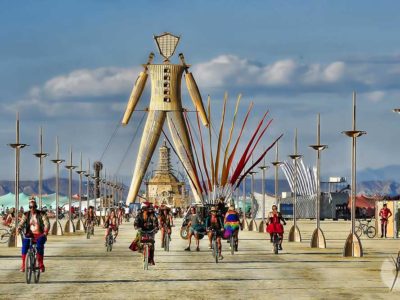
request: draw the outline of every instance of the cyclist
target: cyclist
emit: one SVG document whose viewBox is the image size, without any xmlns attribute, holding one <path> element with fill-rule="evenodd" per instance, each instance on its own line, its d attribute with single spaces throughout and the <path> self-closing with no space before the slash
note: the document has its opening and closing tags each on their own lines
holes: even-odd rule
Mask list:
<svg viewBox="0 0 400 300">
<path fill-rule="evenodd" d="M 243 230 L 242 224 L 240 220 L 239 214 L 235 209 L 234 205 L 231 205 L 225 215 L 224 222 L 224 238 L 229 239 L 232 234 L 235 238 L 236 243 L 235 244 L 235 251 L 238 251 L 238 246 L 239 238 L 238 240 L 239 228 Z"/>
<path fill-rule="evenodd" d="M 189 221 L 187 225 L 188 236 L 188 240 L 189 242 L 188 247 L 183 250 L 188 251 L 190 251 L 191 241 L 192 236 L 194 235 L 196 243 L 196 251 L 200 251 L 199 244 L 199 231 L 201 228 L 201 223 L 202 223 L 200 218 L 197 214 L 196 211 L 196 207 L 192 206 L 189 213 L 188 218 Z"/>
<path fill-rule="evenodd" d="M 225 199 L 224 197 L 220 197 L 218 200 L 217 208 L 218 214 L 219 214 L 223 217 L 224 217 L 227 210 L 225 204 Z"/>
<path fill-rule="evenodd" d="M 151 240 L 152 246 L 150 247 L 149 260 L 149 264 L 155 265 L 154 256 L 154 244 L 155 242 L 154 238 L 156 231 L 159 227 L 157 219 L 154 214 L 154 209 L 151 203 L 147 202 L 143 202 L 141 206 L 141 211 L 136 217 L 134 223 L 134 228 L 149 232 L 150 231 L 154 231 L 151 235 Z M 141 232 L 138 230 L 138 232 L 135 240 L 138 244 L 138 248 L 141 249 Z"/>
<path fill-rule="evenodd" d="M 124 214 L 124 210 L 123 210 L 122 206 L 119 206 L 117 210 L 117 212 L 118 224 L 121 225 L 122 223 L 123 218 Z"/>
<path fill-rule="evenodd" d="M 172 216 L 170 212 L 170 208 L 165 205 L 161 205 L 160 209 L 160 213 L 158 219 L 159 223 L 159 227 L 161 230 L 161 247 L 164 248 L 164 242 L 165 232 L 164 225 L 166 225 L 167 229 L 167 233 L 170 237 L 171 233 L 171 228 L 173 225 L 173 220 Z"/>
<path fill-rule="evenodd" d="M 379 215 L 381 218 L 381 238 L 385 237 L 386 239 L 387 230 L 387 226 L 388 220 L 392 215 L 392 213 L 389 208 L 387 208 L 387 203 L 383 204 L 383 208 L 380 210 Z"/>
<path fill-rule="evenodd" d="M 105 229 L 106 227 L 104 239 L 106 244 L 107 242 L 107 237 L 110 232 L 114 231 L 114 242 L 116 242 L 116 239 L 118 235 L 118 231 L 119 221 L 116 215 L 115 210 L 112 209 L 110 213 L 106 219 L 104 226 Z"/>
<path fill-rule="evenodd" d="M 97 220 L 94 210 L 94 208 L 93 206 L 89 206 L 89 208 L 86 213 L 85 218 L 85 220 L 84 225 L 86 229 L 91 225 L 92 231 L 92 235 L 94 232 L 94 225 L 96 224 Z"/>
<path fill-rule="evenodd" d="M 210 211 L 206 219 L 205 224 L 207 230 L 209 241 L 209 249 L 211 249 L 212 237 L 212 233 L 213 229 L 216 232 L 217 244 L 219 252 L 219 259 L 222 260 L 223 258 L 222 254 L 221 237 L 223 236 L 224 228 L 224 224 L 222 215 L 217 213 L 217 208 L 213 206 L 213 207 L 210 208 Z"/>
<path fill-rule="evenodd" d="M 281 225 L 281 221 L 286 226 L 286 222 L 282 216 L 280 212 L 278 212 L 276 204 L 272 206 L 272 211 L 268 213 L 267 222 L 267 231 L 270 235 L 270 241 L 272 242 L 274 232 L 275 233 L 276 233 L 280 236 L 280 240 L 278 248 L 279 250 L 283 250 L 282 246 L 284 229 L 282 223 Z"/>
<path fill-rule="evenodd" d="M 18 226 L 18 233 L 25 229 L 25 235 L 30 238 L 33 238 L 33 242 L 36 242 L 37 248 L 37 259 L 39 266 L 41 272 L 45 272 L 45 267 L 43 262 L 44 256 L 44 244 L 46 243 L 49 230 L 50 226 L 49 221 L 47 215 L 43 212 L 37 209 L 37 204 L 35 199 L 31 198 L 29 201 L 29 211 L 23 214 L 22 218 Z M 29 239 L 23 239 L 22 243 L 22 264 L 20 269 L 21 273 L 25 271 L 25 259 L 28 251 L 29 245 Z"/>
</svg>

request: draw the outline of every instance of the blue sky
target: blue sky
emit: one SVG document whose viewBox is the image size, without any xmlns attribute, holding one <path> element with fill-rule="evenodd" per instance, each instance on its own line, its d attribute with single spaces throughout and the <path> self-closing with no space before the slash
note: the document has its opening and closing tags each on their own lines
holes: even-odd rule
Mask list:
<svg viewBox="0 0 400 300">
<path fill-rule="evenodd" d="M 240 91 L 243 95 L 242 110 L 252 101 L 256 104 L 248 129 L 255 125 L 262 112 L 269 109 L 274 121 L 264 143 L 265 147 L 281 132 L 285 134 L 281 144 L 281 158 L 292 153 L 294 127 L 299 129 L 299 151 L 305 155 L 306 164 L 314 164 L 315 153 L 307 147 L 315 142 L 316 114 L 321 113 L 321 141 L 330 147 L 322 155 L 322 173 L 326 176 L 348 176 L 350 164 L 350 141 L 339 133 L 351 128 L 351 96 L 353 88 L 358 94 L 358 128 L 368 131 L 368 135 L 359 139 L 359 170 L 382 168 L 397 163 L 399 143 L 400 117 L 391 112 L 392 107 L 400 107 L 400 44 L 398 37 L 400 3 L 395 1 L 315 1 L 249 1 L 0 1 L 0 178 L 13 179 L 13 153 L 6 145 L 14 140 L 15 133 L 14 122 L 16 110 L 21 113 L 21 139 L 32 146 L 22 151 L 22 179 L 35 179 L 37 172 L 37 162 L 31 155 L 37 151 L 38 127 L 43 126 L 45 134 L 45 150 L 53 155 L 55 136 L 59 135 L 63 157 L 72 143 L 75 153 L 82 151 L 85 158 L 98 159 L 124 110 L 133 83 L 151 51 L 157 52 L 152 37 L 167 30 L 182 37 L 177 52 L 183 52 L 197 81 L 204 99 L 211 94 L 217 124 L 223 92 L 228 91 L 232 103 Z M 119 130 L 103 159 L 111 174 L 116 170 L 143 114 L 139 112 L 134 114 L 130 126 Z M 124 176 L 130 176 L 139 142 L 137 138 L 119 173 Z M 140 103 L 140 108 L 148 106 L 149 94 L 147 89 Z M 47 162 L 44 177 L 52 176 L 54 167 Z M 183 85 L 184 106 L 193 108 Z M 272 154 L 266 160 L 272 161 Z"/>
</svg>

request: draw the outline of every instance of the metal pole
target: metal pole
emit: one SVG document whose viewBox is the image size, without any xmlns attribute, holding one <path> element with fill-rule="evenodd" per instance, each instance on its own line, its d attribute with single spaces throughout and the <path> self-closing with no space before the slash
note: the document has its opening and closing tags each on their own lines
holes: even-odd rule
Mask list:
<svg viewBox="0 0 400 300">
<path fill-rule="evenodd" d="M 42 202 L 43 186 L 42 188 L 43 182 L 43 159 L 48 156 L 48 153 L 44 153 L 43 150 L 43 138 L 42 127 L 40 127 L 39 132 L 39 153 L 35 153 L 34 155 L 38 158 L 39 158 L 39 184 L 38 188 L 39 198 L 39 208 L 42 209 Z"/>
<path fill-rule="evenodd" d="M 20 143 L 20 137 L 19 118 L 19 114 L 17 111 L 16 118 L 16 142 L 8 145 L 15 150 L 15 182 L 14 186 L 15 192 L 15 211 L 16 215 L 15 220 L 15 228 L 18 228 L 19 204 L 19 191 L 20 169 L 20 152 L 21 151 L 19 150 L 29 145 Z M 18 234 L 15 232 L 14 246 L 17 247 Z M 12 243 L 10 241 L 9 246 L 12 246 Z"/>
<path fill-rule="evenodd" d="M 56 164 L 56 220 L 54 224 L 54 225 L 56 229 L 52 231 L 54 235 L 58 233 L 59 211 L 59 165 L 65 160 L 60 159 L 59 156 L 59 144 L 58 135 L 56 138 L 56 159 L 51 160 L 52 162 Z"/>
</svg>

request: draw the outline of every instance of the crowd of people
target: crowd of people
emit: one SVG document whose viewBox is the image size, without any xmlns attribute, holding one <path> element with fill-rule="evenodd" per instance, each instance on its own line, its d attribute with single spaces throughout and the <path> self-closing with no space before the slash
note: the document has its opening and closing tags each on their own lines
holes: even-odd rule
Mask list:
<svg viewBox="0 0 400 300">
<path fill-rule="evenodd" d="M 119 227 L 124 219 L 129 221 L 130 217 L 134 216 L 134 227 L 137 231 L 136 237 L 129 248 L 134 251 L 142 250 L 143 234 L 151 238 L 145 242 L 150 242 L 149 264 L 155 265 L 154 253 L 155 237 L 156 233 L 160 231 L 161 248 L 164 248 L 165 235 L 171 236 L 172 228 L 174 224 L 174 218 L 181 216 L 186 220 L 187 244 L 185 251 L 191 251 L 192 238 L 195 238 L 195 251 L 200 251 L 200 240 L 207 235 L 208 249 L 212 249 L 212 239 L 215 234 L 220 261 L 224 258 L 222 254 L 222 240 L 228 239 L 233 235 L 235 242 L 233 251 L 238 251 L 239 239 L 239 230 L 244 228 L 240 211 L 233 205 L 226 206 L 224 200 L 220 199 L 219 203 L 199 212 L 196 205 L 190 206 L 184 216 L 181 209 L 171 208 L 165 205 L 158 207 L 148 202 L 142 202 L 140 210 L 132 211 L 127 207 L 119 206 L 108 211 L 104 224 L 104 241 L 111 232 L 115 243 L 117 238 Z M 48 212 L 43 210 L 39 210 L 35 198 L 31 197 L 29 201 L 29 210 L 25 212 L 22 206 L 18 212 L 18 232 L 24 232 L 25 236 L 33 239 L 37 246 L 37 259 L 41 272 L 45 272 L 44 259 L 44 248 L 50 228 Z M 274 233 L 279 235 L 279 249 L 282 249 L 285 220 L 274 204 L 266 219 L 266 230 L 269 234 L 271 243 Z M 89 206 L 83 213 L 84 219 L 84 227 L 93 229 L 95 225 L 100 225 L 99 219 L 93 206 Z M 381 224 L 381 238 L 386 237 L 388 219 L 393 215 L 385 203 L 379 213 Z M 0 212 L 3 218 L 3 225 L 12 228 L 15 224 L 16 213 L 14 208 L 3 208 Z M 24 273 L 25 267 L 25 260 L 29 245 L 28 240 L 23 239 L 21 255 L 22 262 L 20 270 Z"/>
</svg>

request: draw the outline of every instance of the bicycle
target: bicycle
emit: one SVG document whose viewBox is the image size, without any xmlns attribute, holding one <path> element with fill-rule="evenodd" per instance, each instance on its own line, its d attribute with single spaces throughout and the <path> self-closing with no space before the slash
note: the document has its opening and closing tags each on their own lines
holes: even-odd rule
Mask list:
<svg viewBox="0 0 400 300">
<path fill-rule="evenodd" d="M 114 241 L 114 238 L 111 227 L 109 230 L 109 232 L 106 238 L 106 250 L 107 252 L 111 252 L 112 250 L 113 245 Z"/>
<path fill-rule="evenodd" d="M 93 235 L 94 235 L 94 228 L 93 223 L 90 222 L 86 228 L 87 239 L 90 239 L 90 236 Z"/>
<path fill-rule="evenodd" d="M 0 230 L 0 243 L 8 243 L 9 240 L 11 236 L 13 231 L 15 231 L 11 228 L 6 228 L 8 229 L 3 228 L 1 229 Z"/>
<path fill-rule="evenodd" d="M 279 234 L 275 232 L 272 237 L 273 249 L 274 254 L 278 254 L 279 252 L 279 247 L 281 238 L 280 238 Z"/>
<path fill-rule="evenodd" d="M 153 247 L 154 241 L 152 234 L 156 232 L 156 229 L 149 231 L 138 230 L 141 234 L 141 238 L 140 243 L 142 244 L 143 250 L 142 248 L 143 254 L 143 269 L 148 271 L 149 259 L 151 247 Z"/>
<path fill-rule="evenodd" d="M 217 238 L 217 230 L 213 228 L 211 229 L 212 233 L 212 254 L 214 258 L 216 263 L 218 263 L 219 255 L 220 255 L 218 247 Z"/>
<path fill-rule="evenodd" d="M 229 241 L 230 246 L 231 254 L 234 255 L 234 252 L 237 251 L 238 247 L 238 238 L 235 234 L 235 232 L 232 232 L 230 236 Z"/>
<path fill-rule="evenodd" d="M 22 232 L 21 231 L 22 238 L 25 239 L 29 240 L 29 248 L 26 256 L 25 263 L 25 271 L 26 283 L 30 285 L 32 277 L 32 272 L 34 275 L 34 281 L 35 283 L 39 283 L 40 275 L 40 270 L 36 256 L 37 252 L 36 243 L 33 242 L 33 238 L 26 237 L 24 233 Z"/>
<path fill-rule="evenodd" d="M 372 221 L 372 219 L 368 219 L 370 220 L 363 220 L 365 221 L 360 220 L 356 220 L 358 221 L 358 224 L 355 229 L 355 232 L 359 238 L 360 237 L 364 234 L 366 235 L 370 238 L 374 238 L 376 235 L 376 228 L 370 224 Z"/>
<path fill-rule="evenodd" d="M 164 238 L 163 242 L 164 246 L 164 251 L 165 251 L 169 252 L 169 248 L 170 242 L 171 240 L 169 232 L 168 234 L 169 227 L 165 224 L 163 225 L 164 231 Z"/>
</svg>

